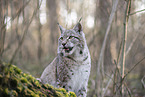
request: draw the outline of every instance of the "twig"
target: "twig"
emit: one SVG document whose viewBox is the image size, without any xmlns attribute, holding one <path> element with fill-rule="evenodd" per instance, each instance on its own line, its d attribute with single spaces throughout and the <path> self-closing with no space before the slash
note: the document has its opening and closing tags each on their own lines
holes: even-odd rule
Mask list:
<svg viewBox="0 0 145 97">
<path fill-rule="evenodd" d="M 15 16 L 12 16 L 12 18 L 9 21 L 6 21 L 6 25 L 7 25 L 7 22 L 9 22 L 15 19 L 16 17 L 19 16 L 22 10 L 28 5 L 28 3 L 30 2 L 30 0 L 25 3 L 18 11 Z M 6 13 L 4 18 L 7 16 L 8 13 L 8 11 Z M 2 25 L 1 30 L 2 28 L 5 28 L 5 25 Z M 5 52 L 5 50 L 2 51 L 1 56 L 2 56 L 2 54 Z M 11 2 L 12 5 L 12 0 L 9 1 Z M 8 8 L 6 8 L 8 10 Z M 8 46 L 9 48 L 10 46 Z M 12 10 L 11 11 L 12 11 Z M 5 34 L 5 33 L 4 33 Z M 5 36 L 4 37 L 5 37 Z M 4 49 L 4 48 L 3 48 Z"/>
<path fill-rule="evenodd" d="M 30 23 L 29 21 L 27 25 L 26 26 L 26 30 L 25 28 L 24 33 L 22 37 L 21 41 L 20 41 L 18 46 L 13 54 L 13 55 L 10 61 L 10 64 L 14 62 L 13 61 L 17 53 L 22 45 L 24 41 L 25 36 L 28 31 L 28 29 L 34 17 L 37 13 L 38 9 L 39 9 L 42 2 L 42 0 L 41 1 L 40 6 L 38 3 L 37 7 L 34 11 L 32 16 L 30 20 Z"/>
<path fill-rule="evenodd" d="M 8 15 L 8 1 L 5 1 L 1 0 L 0 3 L 0 19 L 1 17 L 0 22 L 0 57 L 1 59 L 3 55 L 5 42 L 6 30 L 7 20 L 5 24 L 5 20 Z"/>
<path fill-rule="evenodd" d="M 119 51 L 117 59 L 117 63 L 116 63 L 118 67 L 118 65 L 120 60 L 122 47 L 122 41 L 121 41 L 119 49 Z"/>
<path fill-rule="evenodd" d="M 114 92 L 114 91 L 117 87 L 117 80 L 119 79 L 116 79 L 117 75 L 118 72 L 119 77 L 120 79 L 121 75 L 118 67 L 120 64 L 119 64 L 121 56 L 122 42 L 123 41 L 121 41 L 119 49 L 118 57 L 117 58 L 117 63 L 114 59 L 114 63 L 116 67 L 115 69 L 114 78 L 114 82 L 113 80 L 114 84 L 113 82 L 113 93 L 116 94 L 116 92 Z M 116 86 L 116 87 L 115 88 L 115 86 Z"/>
<path fill-rule="evenodd" d="M 26 2 L 18 11 L 15 16 L 14 16 L 8 21 L 12 21 L 18 16 L 19 16 L 23 9 L 28 5 L 31 0 L 30 0 Z"/>
<path fill-rule="evenodd" d="M 131 43 L 126 52 L 126 56 L 125 54 L 126 57 L 129 53 L 131 49 L 137 38 L 139 34 L 138 32 L 137 34 Z"/>
<path fill-rule="evenodd" d="M 132 15 L 145 11 L 145 9 L 143 9 L 138 11 L 128 14 L 131 15 Z"/>
<path fill-rule="evenodd" d="M 122 79 L 121 82 L 122 84 L 123 82 L 129 73 L 138 65 L 145 59 L 145 57 L 144 57 L 132 67 Z M 120 88 L 122 85 L 121 83 L 117 90 L 120 89 Z"/>
<path fill-rule="evenodd" d="M 100 66 L 103 60 L 105 48 L 106 47 L 106 43 L 110 30 L 111 26 L 115 13 L 117 9 L 118 1 L 120 0 L 116 0 L 113 5 L 111 13 L 109 18 L 108 25 L 104 39 L 100 54 L 98 62 L 97 74 L 96 78 L 95 87 L 96 89 L 95 94 L 99 94 L 100 91 Z M 99 80 L 97 80 L 98 78 Z"/>
<path fill-rule="evenodd" d="M 28 5 L 31 0 L 30 0 L 26 2 L 18 11 L 15 16 L 14 16 L 8 21 L 7 22 L 13 21 L 17 16 L 19 16 L 22 10 L 23 9 Z M 2 25 L 2 27 L 3 27 L 3 26 Z"/>
<path fill-rule="evenodd" d="M 123 42 L 122 55 L 122 60 L 121 69 L 121 73 L 122 79 L 124 77 L 125 65 L 125 61 L 126 57 L 125 56 L 126 48 L 127 34 L 128 21 L 129 17 L 128 15 L 130 12 L 131 0 L 127 0 L 126 8 L 125 12 L 124 21 L 124 37 Z M 122 89 L 122 90 L 121 93 L 123 97 L 124 92 L 123 85 L 121 82 L 122 87 L 121 85 Z"/>
<path fill-rule="evenodd" d="M 133 97 L 131 96 L 131 92 L 126 83 L 124 84 L 126 88 L 129 95 L 129 97 Z"/>
<path fill-rule="evenodd" d="M 125 78 L 135 67 L 145 59 L 145 57 L 142 58 L 142 59 L 131 68 L 123 78 L 124 80 Z"/>
<path fill-rule="evenodd" d="M 145 74 L 144 76 L 141 80 L 142 84 L 145 90 L 145 82 L 144 84 Z"/>
<path fill-rule="evenodd" d="M 115 72 L 114 75 L 114 79 L 113 83 L 114 81 L 113 88 L 113 92 L 115 90 L 114 87 L 115 89 L 114 85 L 115 86 L 117 82 L 115 81 L 116 75 L 115 76 L 116 72 L 117 71 L 119 75 L 120 78 L 121 76 L 118 66 L 120 66 L 119 59 L 120 59 L 121 51 L 122 47 L 121 49 L 122 45 L 122 42 L 121 42 L 119 50 L 118 58 L 117 59 L 117 63 L 114 59 L 114 62 L 116 66 Z M 139 34 L 140 33 L 138 33 L 131 43 L 129 47 L 126 51 L 125 57 L 126 56 L 127 56 L 133 46 L 133 45 L 137 38 Z M 116 94 L 118 92 L 116 91 L 113 93 Z M 118 88 L 117 86 L 116 88 Z M 128 90 L 128 92 L 129 92 L 129 91 Z"/>
<path fill-rule="evenodd" d="M 112 74 L 108 82 L 102 95 L 102 97 L 104 97 L 107 90 L 114 76 L 114 74 Z"/>
<path fill-rule="evenodd" d="M 113 83 L 114 81 L 113 86 L 117 86 L 116 87 L 115 89 L 112 90 L 115 90 L 116 89 L 116 91 L 113 93 L 116 94 L 117 93 L 117 89 L 118 88 L 117 83 L 117 81 L 115 81 L 116 75 L 118 72 L 119 78 L 121 78 L 121 74 L 118 67 L 119 63 L 119 60 L 117 64 L 115 60 L 114 59 L 114 63 L 116 67 L 115 72 L 114 76 L 115 75 L 114 79 Z M 121 51 L 120 53 L 121 56 Z M 119 49 L 121 50 L 121 48 Z"/>
</svg>

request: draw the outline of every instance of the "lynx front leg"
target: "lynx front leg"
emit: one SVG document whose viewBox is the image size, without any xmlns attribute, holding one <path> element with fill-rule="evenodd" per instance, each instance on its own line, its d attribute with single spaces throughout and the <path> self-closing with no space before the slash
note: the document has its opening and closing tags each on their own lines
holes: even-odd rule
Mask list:
<svg viewBox="0 0 145 97">
<path fill-rule="evenodd" d="M 65 88 L 67 92 L 70 91 L 72 91 L 72 87 L 68 85 L 64 85 L 64 86 L 61 87 L 64 88 Z"/>
</svg>

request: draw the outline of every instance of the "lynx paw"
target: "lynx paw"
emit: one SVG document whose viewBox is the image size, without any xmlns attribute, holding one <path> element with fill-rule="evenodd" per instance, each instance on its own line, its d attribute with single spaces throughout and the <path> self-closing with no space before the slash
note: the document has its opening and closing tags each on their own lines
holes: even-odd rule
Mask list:
<svg viewBox="0 0 145 97">
<path fill-rule="evenodd" d="M 37 78 L 35 79 L 42 83 L 41 79 L 39 78 Z"/>
</svg>

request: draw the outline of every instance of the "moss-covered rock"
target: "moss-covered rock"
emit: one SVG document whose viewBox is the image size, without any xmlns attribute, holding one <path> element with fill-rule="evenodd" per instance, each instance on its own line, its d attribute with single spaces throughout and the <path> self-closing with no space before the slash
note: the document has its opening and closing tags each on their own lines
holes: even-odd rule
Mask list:
<svg viewBox="0 0 145 97">
<path fill-rule="evenodd" d="M 32 76 L 22 72 L 19 68 L 13 65 L 4 63 L 0 63 L 0 97 L 76 97 L 75 93 L 73 92 L 66 92 L 66 90 L 62 88 L 58 89 L 59 88 L 54 88 L 54 87 L 48 84 L 43 84 L 41 83 Z"/>
</svg>

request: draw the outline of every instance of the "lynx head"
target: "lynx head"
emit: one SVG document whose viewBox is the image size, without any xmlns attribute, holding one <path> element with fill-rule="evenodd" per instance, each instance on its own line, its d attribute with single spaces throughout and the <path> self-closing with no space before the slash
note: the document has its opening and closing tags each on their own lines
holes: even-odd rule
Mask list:
<svg viewBox="0 0 145 97">
<path fill-rule="evenodd" d="M 77 53 L 81 54 L 82 54 L 82 53 L 84 46 L 85 37 L 82 29 L 82 25 L 79 23 L 72 29 L 68 29 L 68 30 L 64 28 L 60 25 L 58 23 L 61 33 L 60 37 L 58 41 L 58 54 L 59 54 L 65 57 L 70 57 L 75 56 L 73 55 Z"/>
</svg>

